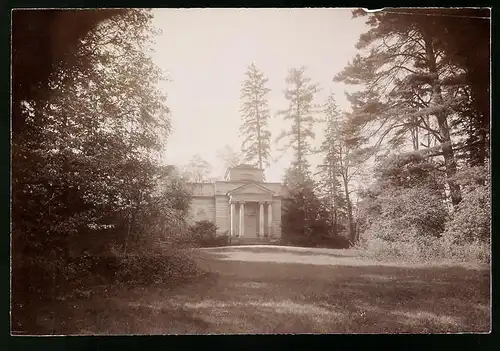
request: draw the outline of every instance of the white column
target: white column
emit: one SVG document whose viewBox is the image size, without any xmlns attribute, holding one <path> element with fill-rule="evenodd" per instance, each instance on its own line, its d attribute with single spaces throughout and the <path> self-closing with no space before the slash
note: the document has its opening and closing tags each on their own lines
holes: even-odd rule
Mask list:
<svg viewBox="0 0 500 351">
<path fill-rule="evenodd" d="M 235 207 L 235 203 L 230 202 L 230 237 L 232 237 L 234 233 L 234 223 Z"/>
<path fill-rule="evenodd" d="M 272 223 L 272 202 L 268 203 L 268 233 L 269 237 L 272 237 L 273 228 Z"/>
<path fill-rule="evenodd" d="M 242 202 L 240 203 L 239 212 L 239 235 L 241 238 L 244 234 L 244 203 Z"/>
<path fill-rule="evenodd" d="M 259 205 L 259 234 L 260 236 L 264 236 L 264 203 L 260 202 Z"/>
</svg>

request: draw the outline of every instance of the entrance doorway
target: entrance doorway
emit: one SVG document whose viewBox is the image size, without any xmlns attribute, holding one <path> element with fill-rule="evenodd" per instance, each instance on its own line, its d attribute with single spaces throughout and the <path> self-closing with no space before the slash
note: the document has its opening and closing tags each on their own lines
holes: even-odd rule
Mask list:
<svg viewBox="0 0 500 351">
<path fill-rule="evenodd" d="M 249 238 L 257 238 L 258 228 L 258 203 L 248 203 L 248 201 L 245 205 L 245 226 L 244 237 Z"/>
</svg>

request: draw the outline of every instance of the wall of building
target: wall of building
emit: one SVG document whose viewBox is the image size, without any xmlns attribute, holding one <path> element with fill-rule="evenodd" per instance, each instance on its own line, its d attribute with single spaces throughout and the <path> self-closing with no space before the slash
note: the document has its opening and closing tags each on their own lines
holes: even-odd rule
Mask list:
<svg viewBox="0 0 500 351">
<path fill-rule="evenodd" d="M 281 237 L 281 220 L 282 210 L 281 203 L 282 203 L 281 199 L 276 199 L 276 197 L 273 201 L 272 208 L 272 215 L 273 235 L 275 237 Z"/>
<path fill-rule="evenodd" d="M 269 214 L 268 210 L 268 206 L 272 206 L 272 204 L 268 204 L 270 205 L 264 205 L 263 209 L 264 211 L 264 231 L 265 235 L 269 236 L 269 225 L 268 227 L 269 220 L 268 216 Z"/>
<path fill-rule="evenodd" d="M 215 221 L 216 217 L 215 197 L 193 197 L 192 199 L 189 216 L 189 221 L 192 223 L 202 220 L 206 220 Z"/>
<path fill-rule="evenodd" d="M 195 196 L 214 196 L 215 194 L 215 187 L 214 183 L 188 183 L 187 186 L 189 191 L 191 191 L 192 195 Z"/>
<path fill-rule="evenodd" d="M 215 222 L 218 228 L 218 233 L 223 233 L 227 231 L 229 233 L 230 226 L 229 219 L 230 211 L 229 204 L 229 200 L 227 196 L 215 196 Z"/>
<path fill-rule="evenodd" d="M 244 182 L 215 182 L 215 195 L 224 195 L 224 196 L 231 190 L 243 185 L 248 184 Z"/>
</svg>

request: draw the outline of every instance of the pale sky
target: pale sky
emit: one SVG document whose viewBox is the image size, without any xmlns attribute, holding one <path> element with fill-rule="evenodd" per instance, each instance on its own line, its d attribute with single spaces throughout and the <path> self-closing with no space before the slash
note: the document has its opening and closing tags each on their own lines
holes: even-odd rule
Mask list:
<svg viewBox="0 0 500 351">
<path fill-rule="evenodd" d="M 282 117 L 275 117 L 277 111 L 289 107 L 282 91 L 286 88 L 285 80 L 289 69 L 305 66 L 307 75 L 324 89 L 316 96 L 316 103 L 323 103 L 331 91 L 335 94 L 340 110 L 349 109 L 344 93 L 346 87 L 342 84 L 332 82 L 332 78 L 354 57 L 357 51 L 354 47 L 361 33 L 366 32 L 365 18 L 352 19 L 350 9 L 156 9 L 154 23 L 164 33 L 156 39 L 154 58 L 158 66 L 166 72 L 172 81 L 160 85 L 168 95 L 168 105 L 172 112 L 171 119 L 173 130 L 167 141 L 163 162 L 179 166 L 186 165 L 194 154 L 198 154 L 213 166 L 213 176 L 222 176 L 225 171 L 216 153 L 227 144 L 239 150 L 240 104 L 240 91 L 246 69 L 252 62 L 267 76 L 269 89 L 270 129 L 274 141 L 284 126 Z M 266 181 L 281 182 L 285 169 L 290 165 L 292 157 L 291 151 L 266 169 Z M 318 125 L 315 146 L 321 144 L 323 125 Z M 273 143 L 271 154 L 273 158 L 280 154 Z M 309 157 L 313 168 L 318 163 L 319 157 Z"/>
</svg>

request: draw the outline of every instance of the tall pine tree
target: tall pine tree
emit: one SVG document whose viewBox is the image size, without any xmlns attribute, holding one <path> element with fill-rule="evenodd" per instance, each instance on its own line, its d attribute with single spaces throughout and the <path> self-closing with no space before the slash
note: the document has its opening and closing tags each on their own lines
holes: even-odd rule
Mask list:
<svg viewBox="0 0 500 351">
<path fill-rule="evenodd" d="M 428 16 L 408 16 L 386 12 L 369 15 L 367 23 L 372 28 L 361 36 L 356 47 L 367 54 L 359 55 L 336 77 L 337 81 L 364 86 L 364 90 L 352 95 L 351 100 L 355 114 L 355 123 L 371 128 L 372 136 L 377 136 L 379 145 L 385 139 L 389 139 L 391 146 L 400 146 L 408 141 L 408 134 L 412 135 L 414 149 L 418 148 L 418 130 L 424 130 L 436 139 L 441 150 L 439 154 L 443 156 L 450 194 L 451 201 L 455 207 L 461 200 L 460 188 L 452 179 L 457 170 L 456 155 L 456 140 L 452 140 L 454 112 L 466 97 L 462 88 L 464 71 L 449 61 L 437 43 L 433 19 Z"/>
<path fill-rule="evenodd" d="M 284 139 L 287 140 L 281 151 L 287 150 L 291 147 L 295 153 L 295 159 L 292 165 L 295 169 L 300 181 L 305 182 L 310 176 L 309 164 L 306 157 L 313 151 L 310 142 L 315 136 L 313 129 L 314 125 L 318 120 L 315 115 L 318 111 L 314 103 L 314 95 L 320 91 L 319 84 L 311 83 L 311 79 L 305 75 L 305 66 L 298 69 L 291 69 L 286 79 L 287 87 L 284 92 L 289 104 L 288 108 L 277 113 L 283 116 L 285 121 L 291 121 L 291 125 L 289 131 L 283 130 L 276 140 L 278 142 Z"/>
<path fill-rule="evenodd" d="M 339 226 L 339 221 L 345 202 L 342 196 L 341 185 L 338 178 L 341 171 L 339 163 L 339 157 L 340 131 L 342 121 L 342 117 L 338 110 L 333 94 L 331 94 L 328 98 L 324 106 L 324 110 L 326 126 L 325 131 L 325 137 L 318 152 L 323 155 L 323 163 L 318 166 L 318 174 L 320 179 L 318 185 L 320 196 L 328 209 L 330 216 L 329 221 L 331 234 L 336 234 Z"/>
<path fill-rule="evenodd" d="M 245 74 L 246 78 L 241 89 L 241 95 L 242 105 L 240 110 L 243 123 L 240 128 L 241 135 L 244 139 L 242 145 L 242 151 L 244 155 L 244 161 L 250 163 L 257 165 L 261 170 L 265 166 L 269 165 L 268 159 L 270 155 L 270 146 L 271 134 L 268 128 L 269 111 L 268 106 L 267 95 L 271 89 L 266 87 L 267 79 L 262 72 L 258 70 L 252 62 Z"/>
<path fill-rule="evenodd" d="M 319 231 L 314 229 L 320 206 L 314 190 L 315 186 L 310 173 L 310 167 L 307 157 L 313 151 L 310 142 L 314 137 L 313 127 L 317 119 L 315 115 L 317 111 L 313 102 L 314 96 L 319 90 L 318 84 L 311 83 L 311 79 L 305 75 L 305 67 L 298 69 L 291 69 L 286 79 L 287 87 L 284 92 L 289 104 L 288 109 L 277 112 L 283 116 L 285 121 L 292 121 L 289 130 L 284 130 L 275 141 L 287 140 L 281 151 L 285 151 L 291 148 L 295 151 L 295 159 L 285 175 L 285 184 L 290 190 L 291 197 L 290 205 L 285 208 L 284 219 L 284 228 L 295 227 L 296 235 L 303 240 Z"/>
</svg>

